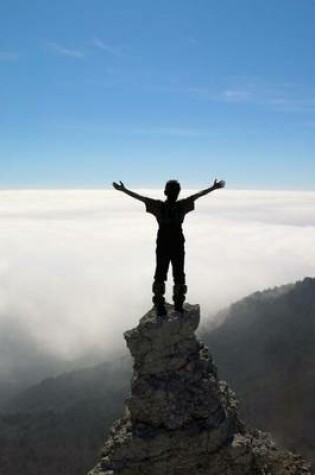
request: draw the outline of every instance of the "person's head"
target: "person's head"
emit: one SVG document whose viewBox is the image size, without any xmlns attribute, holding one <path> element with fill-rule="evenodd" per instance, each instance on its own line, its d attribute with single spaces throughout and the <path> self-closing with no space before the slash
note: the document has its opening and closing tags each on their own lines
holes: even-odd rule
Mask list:
<svg viewBox="0 0 315 475">
<path fill-rule="evenodd" d="M 170 180 L 166 182 L 164 193 L 168 200 L 171 201 L 175 202 L 177 199 L 181 189 L 180 183 L 178 181 L 174 180 Z"/>
</svg>

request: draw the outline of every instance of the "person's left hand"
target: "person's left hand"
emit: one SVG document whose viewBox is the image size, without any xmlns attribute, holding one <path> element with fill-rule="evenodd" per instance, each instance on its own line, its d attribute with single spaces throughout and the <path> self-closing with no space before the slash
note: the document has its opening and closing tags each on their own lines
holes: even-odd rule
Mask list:
<svg viewBox="0 0 315 475">
<path fill-rule="evenodd" d="M 224 188 L 225 186 L 225 181 L 223 180 L 217 181 L 217 179 L 215 179 L 213 185 L 213 189 L 217 189 Z"/>
</svg>

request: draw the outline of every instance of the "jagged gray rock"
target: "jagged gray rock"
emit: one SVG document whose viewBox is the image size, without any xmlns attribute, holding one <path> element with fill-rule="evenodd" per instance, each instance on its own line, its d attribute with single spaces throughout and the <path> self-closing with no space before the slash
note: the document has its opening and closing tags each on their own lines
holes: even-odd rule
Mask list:
<svg viewBox="0 0 315 475">
<path fill-rule="evenodd" d="M 173 311 L 169 306 L 166 318 L 158 318 L 154 310 L 147 313 L 136 328 L 126 332 L 124 336 L 134 360 L 134 372 L 131 384 L 131 397 L 126 400 L 126 415 L 114 423 L 101 454 L 101 460 L 88 475 L 294 475 L 311 475 L 310 466 L 298 456 L 276 447 L 269 435 L 258 431 L 249 431 L 239 418 L 237 402 L 234 394 L 225 382 L 219 381 L 216 368 L 206 347 L 196 339 L 195 334 L 200 318 L 199 306 L 186 304 L 184 314 Z"/>
</svg>

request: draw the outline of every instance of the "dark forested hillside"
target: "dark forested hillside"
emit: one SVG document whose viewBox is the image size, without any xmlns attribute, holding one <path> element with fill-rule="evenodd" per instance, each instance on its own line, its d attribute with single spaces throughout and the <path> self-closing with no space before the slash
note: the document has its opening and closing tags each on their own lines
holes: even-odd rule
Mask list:
<svg viewBox="0 0 315 475">
<path fill-rule="evenodd" d="M 213 331 L 204 333 L 203 338 L 214 356 L 221 378 L 227 379 L 239 397 L 244 418 L 253 424 L 271 432 L 276 440 L 292 450 L 299 451 L 309 458 L 315 459 L 314 421 L 315 417 L 314 397 L 315 393 L 315 279 L 307 278 L 293 286 L 286 286 L 272 291 L 258 292 L 232 305 L 227 313 L 224 323 Z"/>
<path fill-rule="evenodd" d="M 56 378 L 47 379 L 12 400 L 0 417 L 0 474 L 13 475 L 84 475 L 94 463 L 109 426 L 122 412 L 124 399 L 128 392 L 130 376 L 130 360 L 126 358 L 121 360 L 65 374 Z"/>
</svg>

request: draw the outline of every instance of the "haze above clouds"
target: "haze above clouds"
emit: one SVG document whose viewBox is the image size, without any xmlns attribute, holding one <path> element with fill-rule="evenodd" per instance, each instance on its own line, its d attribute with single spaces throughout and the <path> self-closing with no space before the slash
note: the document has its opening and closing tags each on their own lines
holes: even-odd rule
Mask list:
<svg viewBox="0 0 315 475">
<path fill-rule="evenodd" d="M 151 306 L 151 288 L 155 262 L 155 239 L 157 226 L 153 217 L 145 213 L 143 204 L 118 192 L 106 190 L 38 191 L 0 191 L 0 314 L 1 344 L 0 348 L 1 374 L 8 374 L 18 365 L 34 365 L 35 361 L 47 358 L 74 359 L 100 353 L 105 357 L 115 350 L 121 351 L 124 347 L 123 332 L 136 324 L 138 320 Z M 186 240 L 186 270 L 189 302 L 201 304 L 202 318 L 206 319 L 222 308 L 254 291 L 292 282 L 315 274 L 315 192 L 253 191 L 238 191 L 222 190 L 201 199 L 196 203 L 196 212 L 187 215 L 184 225 Z M 163 198 L 161 191 L 140 190 L 145 195 Z M 191 193 L 185 190 L 183 197 Z"/>
</svg>

